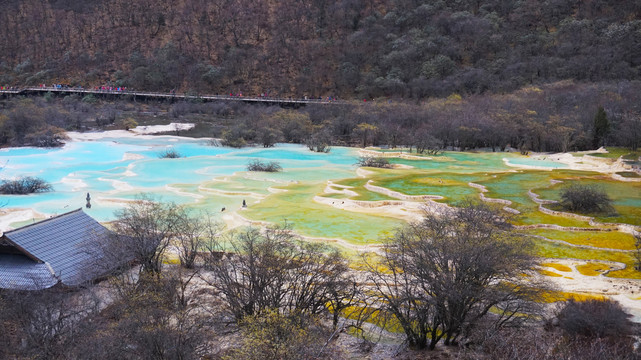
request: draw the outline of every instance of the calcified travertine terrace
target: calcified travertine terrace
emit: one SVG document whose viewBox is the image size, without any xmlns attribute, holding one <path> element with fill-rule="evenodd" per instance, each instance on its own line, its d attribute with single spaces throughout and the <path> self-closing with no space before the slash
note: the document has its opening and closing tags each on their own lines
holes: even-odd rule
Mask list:
<svg viewBox="0 0 641 360">
<path fill-rule="evenodd" d="M 641 224 L 641 185 L 638 178 L 623 177 L 616 173 L 631 170 L 621 160 L 604 159 L 587 154 L 540 154 L 528 157 L 510 153 L 470 153 L 448 152 L 441 155 L 426 157 L 397 150 L 384 151 L 372 149 L 333 148 L 329 154 L 316 154 L 299 145 L 279 145 L 271 149 L 256 148 L 234 149 L 209 146 L 207 140 L 145 134 L 154 131 L 173 130 L 184 125 L 172 124 L 165 127 L 94 133 L 70 133 L 71 141 L 61 149 L 14 148 L 0 150 L 1 177 L 38 176 L 54 184 L 55 192 L 25 196 L 3 196 L 4 207 L 0 211 L 0 231 L 84 206 L 86 193 L 91 193 L 93 207 L 86 212 L 102 222 L 114 219 L 114 211 L 135 200 L 140 192 L 150 193 L 164 201 L 173 201 L 210 214 L 231 228 L 288 222 L 298 234 L 311 241 L 322 241 L 338 246 L 351 255 L 361 251 L 376 251 L 384 239 L 405 223 L 420 220 L 425 211 L 438 213 L 444 208 L 470 197 L 497 204 L 515 216 L 515 224 L 535 241 L 537 254 L 545 260 L 568 265 L 572 272 L 564 273 L 548 267 L 541 267 L 541 275 L 565 291 L 613 296 L 637 316 L 641 316 L 640 273 L 632 269 L 632 235 Z M 576 181 L 603 186 L 613 199 L 619 215 L 612 217 L 588 217 L 569 214 L 552 209 L 562 186 Z M 393 165 L 390 169 L 357 168 L 355 164 L 359 155 L 377 155 L 384 154 Z M 280 162 L 285 171 L 278 173 L 246 172 L 246 163 L 253 158 Z M 160 159 L 157 154 L 170 147 L 184 155 L 178 159 Z M 599 270 L 585 274 L 578 270 L 587 266 Z"/>
</svg>

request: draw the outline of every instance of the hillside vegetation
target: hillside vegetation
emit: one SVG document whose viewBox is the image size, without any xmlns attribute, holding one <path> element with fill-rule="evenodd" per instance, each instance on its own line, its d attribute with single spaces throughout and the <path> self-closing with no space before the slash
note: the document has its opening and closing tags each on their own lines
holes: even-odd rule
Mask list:
<svg viewBox="0 0 641 360">
<path fill-rule="evenodd" d="M 90 85 L 110 84 L 146 90 L 178 90 L 214 93 L 239 93 L 287 96 L 392 97 L 423 97 L 510 91 L 527 85 L 571 79 L 589 82 L 640 78 L 641 52 L 641 4 L 635 1 L 573 0 L 478 1 L 474 0 L 441 1 L 399 0 L 311 0 L 302 2 L 291 0 L 226 0 L 213 2 L 201 0 L 158 1 L 90 0 L 4 1 L 0 2 L 0 85 L 59 83 Z"/>
<path fill-rule="evenodd" d="M 209 103 L 187 102 L 166 103 L 160 102 L 139 103 L 103 99 L 90 103 L 77 96 L 55 97 L 52 93 L 43 97 L 0 99 L 0 146 L 57 146 L 63 137 L 62 130 L 73 130 L 130 128 L 133 120 L 142 125 L 175 122 L 193 122 L 198 126 L 182 135 L 222 138 L 226 144 L 240 147 L 255 144 L 269 147 L 279 142 L 298 143 L 357 146 L 386 145 L 390 147 L 411 146 L 414 151 L 427 154 L 447 148 L 470 149 L 485 148 L 500 152 L 508 146 L 524 151 L 546 151 L 559 152 L 592 149 L 602 145 L 627 147 L 633 150 L 641 145 L 641 82 L 635 81 L 587 84 L 565 81 L 537 87 L 526 87 L 508 94 L 488 94 L 463 97 L 456 95 L 443 99 L 431 99 L 421 102 L 361 102 L 353 104 L 312 105 L 299 109 L 249 105 L 238 102 L 215 102 Z M 602 132 L 596 132 L 597 114 L 601 114 L 598 104 L 602 104 L 606 116 Z"/>
</svg>

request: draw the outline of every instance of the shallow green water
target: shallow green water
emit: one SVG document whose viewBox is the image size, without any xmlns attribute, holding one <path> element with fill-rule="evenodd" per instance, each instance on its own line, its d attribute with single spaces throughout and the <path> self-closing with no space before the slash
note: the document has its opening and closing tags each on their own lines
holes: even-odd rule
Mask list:
<svg viewBox="0 0 641 360">
<path fill-rule="evenodd" d="M 390 173 L 377 177 L 372 177 L 374 185 L 382 187 L 408 195 L 431 195 L 442 196 L 444 200 L 438 200 L 451 204 L 455 204 L 469 197 L 474 197 L 478 196 L 479 190 L 468 185 L 469 182 L 476 182 L 481 180 L 487 178 L 487 175 L 479 174 L 461 174 L 457 172 L 452 173 L 428 171 L 429 172 L 422 172 L 414 170 L 391 170 Z"/>
<path fill-rule="evenodd" d="M 551 239 L 564 241 L 570 244 L 581 245 L 585 245 L 597 248 L 609 249 L 630 250 L 635 249 L 635 239 L 632 235 L 615 231 L 604 232 L 586 231 L 565 231 L 550 229 L 534 229 L 527 231 L 528 234 L 539 235 Z"/>
<path fill-rule="evenodd" d="M 587 177 L 595 175 L 595 173 L 564 170 L 554 171 L 555 172 L 534 170 L 521 170 L 516 172 L 497 174 L 486 180 L 479 181 L 479 184 L 484 185 L 488 191 L 485 195 L 489 197 L 508 200 L 512 202 L 511 207 L 521 212 L 517 221 L 521 224 L 538 224 L 542 223 L 573 227 L 590 227 L 588 222 L 571 218 L 551 215 L 542 212 L 538 210 L 539 205 L 529 196 L 527 190 L 531 189 L 535 194 L 539 194 L 553 185 L 552 181 L 555 180 L 571 178 L 583 175 Z"/>
<path fill-rule="evenodd" d="M 13 148 L 0 150 L 0 178 L 7 179 L 28 175 L 42 177 L 53 184 L 56 192 L 23 196 L 2 196 L 6 208 L 32 208 L 46 214 L 57 214 L 84 206 L 86 193 L 91 192 L 94 206 L 86 212 L 101 221 L 113 220 L 115 211 L 123 207 L 123 200 L 134 200 L 143 192 L 208 213 L 221 220 L 227 214 L 234 212 L 251 220 L 274 223 L 289 222 L 297 233 L 311 237 L 340 239 L 355 245 L 377 243 L 394 232 L 404 221 L 390 217 L 353 212 L 315 202 L 313 197 L 320 196 L 337 201 L 353 200 L 366 201 L 395 200 L 391 196 L 364 188 L 367 183 L 407 195 L 433 195 L 442 197 L 441 202 L 453 205 L 470 198 L 478 200 L 481 190 L 468 184 L 475 183 L 487 187 L 486 197 L 512 201 L 510 207 L 521 212 L 515 219 L 517 224 L 555 224 L 561 226 L 591 228 L 587 221 L 540 212 L 538 204 L 527 194 L 530 189 L 542 199 L 559 200 L 560 189 L 574 182 L 602 186 L 612 198 L 618 215 L 609 217 L 598 217 L 598 221 L 641 225 L 641 183 L 621 182 L 593 172 L 565 170 L 561 164 L 546 160 L 538 160 L 512 153 L 469 153 L 449 152 L 426 159 L 413 160 L 392 158 L 390 162 L 412 168 L 380 169 L 366 168 L 363 176 L 357 175 L 356 162 L 359 154 L 356 149 L 336 147 L 328 154 L 313 153 L 299 145 L 279 145 L 270 149 L 258 148 L 235 149 L 209 146 L 205 141 L 172 137 L 139 137 L 133 138 L 107 138 L 95 141 L 73 142 L 60 149 Z M 608 248 L 629 250 L 633 245 L 631 236 L 619 233 L 570 232 L 536 229 L 527 232 L 574 244 L 594 246 L 601 249 L 586 249 L 536 240 L 537 253 L 543 257 L 609 260 L 632 264 L 630 254 L 602 250 Z M 252 158 L 279 162 L 284 170 L 278 173 L 245 172 L 246 165 Z M 173 148 L 185 157 L 178 159 L 160 159 L 157 154 L 168 148 Z M 324 193 L 330 179 L 334 185 L 330 188 L 341 191 L 345 185 L 357 195 Z M 534 166 L 551 170 L 520 170 L 508 164 Z M 636 277 L 632 270 L 628 269 L 608 275 Z M 245 209 L 240 208 L 244 199 L 249 206 Z"/>
<path fill-rule="evenodd" d="M 593 176 L 588 177 L 565 179 L 563 183 L 556 184 L 546 189 L 541 189 L 538 193 L 545 199 L 559 200 L 561 191 L 565 187 L 575 183 L 579 183 L 587 185 L 593 185 L 602 188 L 612 200 L 612 204 L 617 214 L 604 216 L 596 216 L 596 220 L 606 223 L 626 223 L 641 226 L 641 182 L 628 182 L 616 181 L 606 177 L 600 176 Z"/>
<path fill-rule="evenodd" d="M 274 194 L 269 197 L 269 201 L 263 201 L 248 208 L 242 215 L 254 220 L 268 221 L 274 223 L 290 223 L 297 229 L 308 236 L 330 238 L 340 238 L 358 244 L 378 243 L 381 238 L 392 235 L 395 229 L 403 225 L 403 221 L 385 217 L 368 215 L 347 211 L 316 203 L 312 199 L 314 195 L 321 192 L 326 184 L 322 183 L 311 183 L 309 184 L 295 184 L 283 187 L 286 191 Z"/>
<path fill-rule="evenodd" d="M 352 200 L 367 201 L 371 201 L 394 200 L 394 198 L 375 192 L 370 191 L 364 187 L 369 180 L 364 178 L 351 178 L 333 182 L 336 184 L 350 187 L 348 190 L 355 192 L 359 195 L 355 196 L 349 197 L 343 194 L 323 194 L 324 197 L 328 197 L 340 199 L 344 198 L 348 198 Z M 339 187 L 333 187 L 333 189 L 341 191 L 343 189 Z"/>
</svg>

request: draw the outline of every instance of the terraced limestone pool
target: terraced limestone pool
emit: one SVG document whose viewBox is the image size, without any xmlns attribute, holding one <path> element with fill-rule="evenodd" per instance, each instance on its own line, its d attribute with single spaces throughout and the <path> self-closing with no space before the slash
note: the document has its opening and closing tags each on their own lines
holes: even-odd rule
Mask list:
<svg viewBox="0 0 641 360">
<path fill-rule="evenodd" d="M 630 232 L 641 225 L 641 182 L 633 178 L 622 180 L 598 172 L 570 170 L 566 164 L 546 159 L 527 157 L 510 153 L 471 153 L 447 152 L 440 156 L 419 158 L 386 152 L 395 169 L 359 169 L 355 166 L 359 153 L 358 149 L 335 147 L 328 153 L 314 153 L 299 145 L 278 145 L 272 148 L 252 148 L 238 149 L 210 146 L 207 140 L 162 136 L 116 136 L 105 133 L 89 141 L 73 141 L 58 149 L 12 148 L 0 150 L 0 178 L 5 179 L 23 176 L 38 176 L 53 184 L 54 192 L 21 196 L 2 196 L 1 230 L 31 221 L 35 215 L 54 215 L 84 206 L 86 194 L 90 192 L 93 206 L 87 212 L 100 221 L 114 220 L 114 212 L 143 192 L 208 212 L 230 225 L 253 223 L 289 223 L 300 235 L 333 241 L 351 252 L 379 243 L 407 221 L 420 218 L 421 208 L 426 201 L 452 205 L 471 197 L 500 202 L 516 216 L 515 223 L 536 241 L 538 255 L 551 261 L 572 261 L 596 271 L 578 271 L 574 277 L 599 274 L 596 278 L 641 278 L 641 273 L 633 269 L 634 240 Z M 545 210 L 545 200 L 558 200 L 561 188 L 574 181 L 602 186 L 614 202 L 617 215 L 592 219 L 571 217 Z M 279 173 L 258 173 L 245 171 L 248 160 L 255 159 L 280 162 L 284 170 Z M 171 147 L 184 157 L 176 159 L 160 159 L 158 154 Z M 563 280 L 573 277 L 559 272 Z M 244 199 L 248 208 L 241 208 Z M 558 270 L 548 267 L 548 273 Z"/>
</svg>

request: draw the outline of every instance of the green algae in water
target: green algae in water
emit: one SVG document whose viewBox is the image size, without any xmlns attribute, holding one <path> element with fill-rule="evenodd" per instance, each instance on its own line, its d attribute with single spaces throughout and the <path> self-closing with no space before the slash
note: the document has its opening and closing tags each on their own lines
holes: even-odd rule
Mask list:
<svg viewBox="0 0 641 360">
<path fill-rule="evenodd" d="M 612 216 L 604 215 L 596 215 L 595 220 L 605 223 L 624 223 L 639 226 L 641 226 L 641 182 L 627 182 L 617 181 L 605 176 L 594 176 L 592 177 L 566 179 L 564 183 L 556 184 L 546 189 L 542 189 L 538 191 L 540 197 L 546 199 L 559 200 L 562 189 L 574 183 L 579 183 L 582 185 L 590 185 L 602 188 L 612 200 L 612 204 L 617 214 Z"/>
<path fill-rule="evenodd" d="M 621 262 L 625 263 L 632 260 L 631 254 L 627 253 L 595 249 L 589 249 L 569 246 L 540 239 L 533 239 L 537 255 L 546 258 L 571 258 L 583 260 L 603 260 Z"/>
<path fill-rule="evenodd" d="M 345 194 L 341 193 L 321 193 L 323 194 L 319 194 L 319 196 L 332 199 L 343 199 L 341 200 L 349 199 L 349 196 Z"/>
<path fill-rule="evenodd" d="M 571 244 L 580 245 L 584 245 L 607 249 L 630 250 L 635 249 L 635 237 L 629 234 L 616 231 L 566 231 L 550 229 L 535 229 L 526 231 L 530 234 L 542 236 L 549 239 L 565 241 Z"/>
<path fill-rule="evenodd" d="M 635 262 L 626 262 L 626 268 L 619 270 L 611 271 L 605 276 L 609 277 L 618 278 L 637 279 L 641 279 L 641 271 L 635 269 Z"/>
<path fill-rule="evenodd" d="M 364 201 L 376 201 L 391 200 L 395 200 L 395 199 L 383 194 L 373 192 L 369 190 L 364 187 L 370 179 L 360 178 L 351 178 L 333 182 L 336 184 L 344 186 L 349 186 L 348 190 L 352 191 L 357 193 L 359 195 L 355 196 L 349 197 L 349 199 L 353 200 Z M 328 197 L 343 198 L 347 198 L 344 194 L 322 194 L 322 196 Z M 336 187 L 335 190 L 343 190 L 340 188 Z M 331 195 L 342 195 L 340 196 L 333 196 Z"/>
<path fill-rule="evenodd" d="M 379 242 L 383 238 L 392 235 L 397 228 L 403 225 L 404 221 L 387 217 L 363 214 L 348 211 L 317 203 L 312 200 L 316 193 L 320 193 L 324 187 L 325 183 L 304 183 L 282 187 L 286 192 L 273 194 L 262 202 L 250 206 L 242 215 L 254 220 L 267 221 L 273 223 L 281 223 L 286 222 L 290 223 L 295 231 L 305 236 L 328 238 L 340 238 L 355 243 L 362 244 Z"/>
<path fill-rule="evenodd" d="M 555 180 L 571 178 L 582 176 L 591 176 L 597 173 L 564 170 L 550 171 L 527 170 L 510 173 L 495 174 L 487 180 L 478 182 L 485 187 L 489 191 L 484 194 L 488 197 L 508 200 L 512 202 L 511 207 L 521 212 L 521 214 L 518 218 L 517 223 L 525 225 L 534 224 L 551 224 L 569 227 L 592 227 L 588 221 L 563 216 L 551 215 L 539 211 L 539 206 L 528 194 L 528 190 L 532 189 L 535 194 L 539 194 L 540 189 L 544 189 L 552 186 L 551 180 Z"/>
<path fill-rule="evenodd" d="M 338 200 L 347 198 L 342 194 L 323 194 L 327 179 L 341 185 L 352 186 L 351 190 L 358 194 L 353 200 L 390 200 L 388 196 L 367 190 L 364 186 L 371 179 L 373 184 L 409 195 L 438 195 L 444 197 L 443 202 L 453 204 L 470 197 L 478 198 L 480 190 L 469 186 L 470 181 L 488 187 L 487 197 L 510 200 L 513 208 L 520 211 L 519 224 L 555 224 L 565 226 L 590 227 L 586 221 L 542 213 L 527 193 L 530 188 L 543 199 L 557 199 L 561 185 L 552 185 L 549 180 L 562 180 L 566 184 L 575 181 L 603 185 L 614 200 L 619 216 L 596 218 L 600 221 L 638 224 L 641 220 L 641 184 L 617 182 L 595 173 L 564 170 L 542 171 L 533 170 L 519 171 L 507 166 L 503 160 L 534 165 L 551 165 L 515 154 L 448 152 L 442 155 L 420 160 L 390 159 L 391 163 L 409 165 L 414 169 L 368 169 L 368 176 L 355 178 L 356 149 L 334 148 L 330 154 L 314 154 L 301 147 L 285 145 L 272 149 L 244 149 L 210 148 L 183 139 L 171 144 L 191 158 L 164 161 L 156 159 L 157 146 L 167 146 L 167 139 L 152 140 L 134 139 L 125 145 L 108 142 L 80 143 L 65 147 L 64 151 L 16 150 L 13 162 L 40 171 L 45 168 L 47 176 L 56 182 L 73 172 L 89 186 L 93 198 L 132 199 L 142 190 L 164 195 L 163 199 L 182 203 L 195 209 L 210 212 L 217 218 L 222 217 L 221 208 L 226 207 L 227 211 L 238 210 L 245 199 L 250 207 L 239 214 L 254 220 L 275 223 L 289 221 L 297 232 L 314 237 L 340 238 L 355 244 L 378 243 L 406 222 L 394 218 L 352 212 L 313 202 L 314 196 L 319 195 Z M 633 269 L 634 260 L 629 253 L 592 249 L 583 249 L 536 240 L 539 256 L 617 261 L 628 265 L 626 269 L 610 272 L 607 276 L 639 278 L 639 273 Z M 579 244 L 626 249 L 630 249 L 630 238 L 618 233 L 568 233 L 550 230 L 535 230 L 530 233 Z M 39 195 L 37 205 L 26 197 L 20 204 L 49 212 L 77 199 L 82 207 L 84 194 L 75 194 L 67 184 L 59 183 L 54 186 L 70 191 L 51 195 Z M 272 174 L 244 172 L 247 160 L 256 157 L 277 160 L 284 164 L 284 172 Z M 104 220 L 111 219 L 117 203 L 106 203 L 88 210 L 90 214 Z M 127 191 L 113 188 L 110 181 L 118 181 L 143 188 Z M 70 149 L 76 162 L 51 167 L 63 153 L 71 156 Z M 122 161 L 124 152 L 146 155 L 146 159 Z M 127 177 L 124 172 L 130 164 L 137 176 Z M 174 184 L 178 169 L 185 184 Z M 76 149 L 99 149 L 90 154 Z M 609 238 L 607 234 L 616 234 L 616 239 Z M 287 191 L 273 193 L 274 188 Z M 29 157 L 32 152 L 43 156 Z M 44 160 L 49 168 L 40 164 Z M 163 174 L 154 178 L 153 173 Z"/>
<path fill-rule="evenodd" d="M 621 176 L 625 178 L 641 178 L 641 174 L 640 176 L 638 173 L 631 171 L 626 171 L 622 172 L 617 172 L 616 174 Z"/>
<path fill-rule="evenodd" d="M 506 165 L 503 159 L 517 158 L 521 156 L 510 153 L 493 153 L 481 152 L 477 153 L 459 152 L 446 152 L 440 155 L 434 156 L 429 160 L 413 160 L 393 158 L 389 161 L 393 163 L 412 166 L 418 169 L 427 170 L 436 170 L 444 172 L 465 173 L 494 172 L 507 170 L 511 168 Z"/>
<path fill-rule="evenodd" d="M 373 185 L 382 187 L 408 195 L 420 196 L 421 195 L 433 195 L 442 196 L 444 200 L 438 200 L 451 204 L 458 203 L 470 197 L 477 197 L 480 191 L 468 185 L 469 182 L 477 182 L 486 178 L 486 175 L 440 173 L 425 174 L 421 172 L 407 171 L 396 176 L 390 176 L 383 178 L 372 177 Z"/>
<path fill-rule="evenodd" d="M 239 175 L 235 175 L 235 176 L 223 179 L 219 181 L 211 181 L 202 184 L 200 188 L 229 193 L 244 193 L 265 195 L 269 195 L 269 185 L 277 185 L 274 183 L 266 183 L 264 181 L 253 179 L 249 179 Z"/>
<path fill-rule="evenodd" d="M 590 153 L 589 155 L 597 157 L 616 159 L 620 157 L 629 160 L 636 160 L 641 156 L 641 152 L 638 151 L 634 152 L 627 148 L 615 147 L 607 147 L 606 149 L 609 153 Z"/>
</svg>

